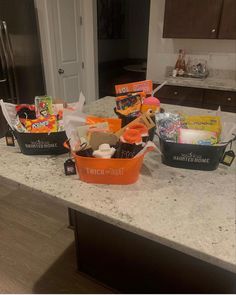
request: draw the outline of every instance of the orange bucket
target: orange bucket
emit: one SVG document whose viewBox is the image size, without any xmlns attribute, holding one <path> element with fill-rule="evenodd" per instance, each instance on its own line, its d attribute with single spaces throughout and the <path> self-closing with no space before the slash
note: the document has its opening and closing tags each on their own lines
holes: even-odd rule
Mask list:
<svg viewBox="0 0 236 295">
<path fill-rule="evenodd" d="M 77 156 L 76 154 L 73 154 L 73 158 L 75 159 L 77 171 L 81 180 L 88 183 L 101 184 L 117 184 L 122 185 L 135 183 L 138 180 L 140 171 L 143 161 L 145 154 L 154 148 L 148 148 L 145 153 L 139 156 L 129 159 L 114 158 L 110 159 L 105 159 L 86 157 Z M 67 144 L 64 145 L 68 148 Z"/>
</svg>

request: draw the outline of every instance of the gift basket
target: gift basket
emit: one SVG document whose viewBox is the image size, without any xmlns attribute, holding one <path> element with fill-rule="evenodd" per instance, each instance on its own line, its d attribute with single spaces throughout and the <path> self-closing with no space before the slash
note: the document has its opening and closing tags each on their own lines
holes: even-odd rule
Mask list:
<svg viewBox="0 0 236 295">
<path fill-rule="evenodd" d="M 35 97 L 35 104 L 33 105 L 26 104 L 16 105 L 0 101 L 2 111 L 8 123 L 10 130 L 15 137 L 22 153 L 28 155 L 37 155 L 60 154 L 66 153 L 67 151 L 63 144 L 67 138 L 63 125 L 63 104 L 53 104 L 52 98 L 48 96 Z"/>
<path fill-rule="evenodd" d="M 157 128 L 157 134 L 159 138 L 162 155 L 162 162 L 167 165 L 173 167 L 208 171 L 217 169 L 220 162 L 222 162 L 229 166 L 231 163 L 230 154 L 234 155 L 233 151 L 230 151 L 227 157 L 226 147 L 233 144 L 232 143 L 236 138 L 236 124 L 232 123 L 222 122 L 221 118 L 219 114 L 215 115 L 200 116 L 191 116 L 173 113 L 156 114 Z"/>
<path fill-rule="evenodd" d="M 118 117 L 122 120 L 122 127 L 128 124 L 137 118 L 140 114 L 148 112 L 155 125 L 155 112 L 160 112 L 160 101 L 154 96 L 155 92 L 159 90 L 160 86 L 153 92 L 153 84 L 151 80 L 146 80 L 142 81 L 124 84 L 117 85 L 115 86 L 116 98 L 116 106 L 114 109 L 114 111 Z M 155 133 L 156 126 L 149 130 L 149 136 L 152 141 L 154 137 Z"/>
<path fill-rule="evenodd" d="M 72 151 L 72 156 L 75 160 L 77 172 L 79 176 L 80 180 L 90 183 L 101 184 L 121 184 L 121 185 L 134 183 L 138 180 L 140 172 L 143 162 L 145 154 L 150 151 L 154 149 L 153 145 L 149 143 L 143 151 L 132 158 L 110 158 L 110 154 L 108 158 L 98 158 L 92 157 L 92 154 L 88 155 L 81 153 L 77 153 Z M 104 154 L 106 153 L 110 153 L 110 146 L 103 144 L 103 146 L 100 146 L 100 152 Z M 71 149 L 68 143 L 64 143 L 66 148 Z"/>
<path fill-rule="evenodd" d="M 126 90 L 129 85 L 122 85 L 123 93 L 118 94 L 116 98 L 116 106 L 115 111 L 119 118 L 102 118 L 75 112 L 64 112 L 64 121 L 66 133 L 69 141 L 64 144 L 71 152 L 71 157 L 74 159 L 77 172 L 79 176 L 80 180 L 91 183 L 110 184 L 130 184 L 136 182 L 139 176 L 145 154 L 154 149 L 156 147 L 151 140 L 151 131 L 155 129 L 155 112 L 159 106 L 159 101 L 155 97 L 148 100 L 149 96 L 144 93 L 146 82 L 150 89 L 149 93 L 152 93 L 152 86 L 151 81 L 137 82 L 138 88 Z M 71 169 L 71 161 L 65 162 L 65 171 L 67 175 L 67 169 Z M 135 82 L 131 86 L 137 86 Z"/>
</svg>

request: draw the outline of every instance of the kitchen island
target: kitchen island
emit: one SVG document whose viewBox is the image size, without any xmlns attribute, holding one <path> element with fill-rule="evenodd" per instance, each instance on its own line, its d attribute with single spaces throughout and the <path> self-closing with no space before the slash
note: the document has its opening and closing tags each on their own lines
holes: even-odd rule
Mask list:
<svg viewBox="0 0 236 295">
<path fill-rule="evenodd" d="M 236 172 L 236 162 L 230 167 L 220 165 L 218 169 L 210 172 L 179 169 L 166 166 L 161 163 L 160 152 L 154 151 L 145 157 L 139 181 L 135 184 L 126 186 L 89 184 L 79 181 L 77 176 L 65 176 L 63 164 L 68 155 L 54 156 L 27 156 L 20 153 L 18 147 L 6 147 L 4 139 L 0 139 L 0 182 L 10 182 L 28 189 L 38 191 L 70 208 L 75 222 L 75 236 L 77 251 L 78 269 L 98 279 L 123 292 L 193 292 L 216 293 L 235 292 L 236 260 L 235 218 L 236 186 L 235 180 Z M 113 116 L 114 98 L 108 97 L 85 107 L 85 111 L 99 116 Z M 207 110 L 196 109 L 171 105 L 162 105 L 168 111 L 180 110 L 188 114 L 207 114 Z M 236 115 L 231 113 L 221 113 L 225 121 L 235 121 Z"/>
</svg>

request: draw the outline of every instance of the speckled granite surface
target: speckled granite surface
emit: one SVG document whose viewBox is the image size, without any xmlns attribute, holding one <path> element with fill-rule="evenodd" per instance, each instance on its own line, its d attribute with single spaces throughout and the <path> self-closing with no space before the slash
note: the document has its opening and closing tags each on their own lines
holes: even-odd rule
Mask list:
<svg viewBox="0 0 236 295">
<path fill-rule="evenodd" d="M 211 77 L 201 80 L 202 79 L 188 78 L 184 78 L 180 77 L 176 78 L 169 77 L 166 79 L 168 85 L 191 87 L 192 87 L 217 90 L 232 91 L 236 91 L 236 80 L 230 79 L 225 79 L 211 78 Z"/>
<path fill-rule="evenodd" d="M 209 75 L 207 78 L 203 79 L 192 78 L 176 77 L 174 78 L 170 76 L 169 71 L 171 70 L 167 70 L 168 74 L 168 75 L 159 81 L 154 82 L 160 84 L 166 80 L 168 85 L 191 87 L 210 89 L 229 91 L 236 91 L 236 72 L 232 71 L 215 70 L 211 70 Z"/>
<path fill-rule="evenodd" d="M 235 239 L 236 191 L 236 164 L 229 168 L 221 165 L 216 171 L 208 172 L 173 168 L 163 165 L 159 154 L 155 151 L 146 156 L 139 180 L 136 184 L 125 186 L 94 185 L 80 182 L 77 176 L 65 176 L 63 170 L 63 164 L 67 156 L 27 156 L 20 153 L 17 147 L 7 147 L 3 138 L 0 142 L 0 182 L 7 181 L 21 186 L 31 190 L 37 190 L 59 202 L 85 213 L 173 248 L 231 271 L 236 272 L 236 243 Z M 88 112 L 103 116 L 111 114 L 114 103 L 114 98 L 106 98 L 86 107 Z M 182 111 L 190 114 L 199 113 L 200 109 L 181 107 Z M 223 113 L 224 118 L 230 121 L 235 120 L 235 114 Z M 178 106 L 164 105 L 167 111 L 179 110 Z"/>
</svg>

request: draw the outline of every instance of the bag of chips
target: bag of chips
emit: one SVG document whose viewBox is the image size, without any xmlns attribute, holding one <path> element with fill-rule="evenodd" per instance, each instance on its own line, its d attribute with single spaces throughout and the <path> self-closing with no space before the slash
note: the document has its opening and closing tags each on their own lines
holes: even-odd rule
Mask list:
<svg viewBox="0 0 236 295">
<path fill-rule="evenodd" d="M 53 115 L 47 118 L 41 117 L 32 120 L 28 119 L 25 120 L 25 126 L 27 131 L 33 133 L 46 133 L 57 132 L 57 120 L 55 115 Z"/>
</svg>

